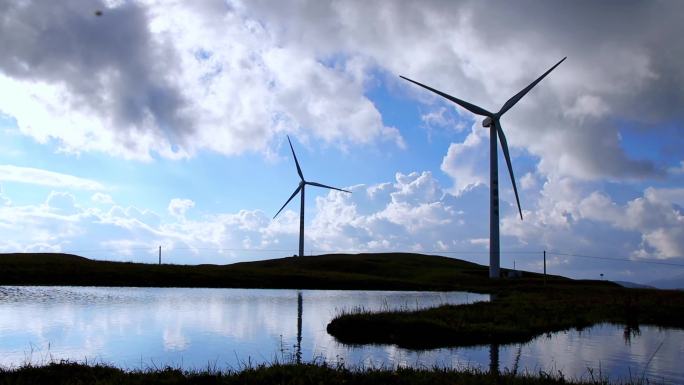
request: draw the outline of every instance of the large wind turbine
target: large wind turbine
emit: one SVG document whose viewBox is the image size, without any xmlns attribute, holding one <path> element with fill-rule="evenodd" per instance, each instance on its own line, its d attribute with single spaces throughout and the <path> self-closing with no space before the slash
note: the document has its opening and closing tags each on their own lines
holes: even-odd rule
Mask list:
<svg viewBox="0 0 684 385">
<path fill-rule="evenodd" d="M 275 213 L 274 220 L 277 216 L 298 193 L 301 192 L 300 209 L 300 222 L 299 245 L 299 255 L 301 258 L 304 254 L 304 224 L 305 190 L 305 186 L 308 185 L 320 187 L 345 192 L 352 193 L 349 191 L 330 186 L 325 185 L 315 182 L 311 182 L 305 180 L 292 145 L 289 136 L 287 137 L 300 179 L 300 183 L 291 196 L 276 214 Z"/>
<path fill-rule="evenodd" d="M 501 116 L 511 108 L 548 74 L 568 57 L 565 57 L 525 88 L 509 99 L 497 113 L 490 112 L 480 107 L 459 99 L 423 84 L 400 75 L 400 77 L 437 94 L 459 105 L 472 113 L 486 117 L 483 122 L 483 127 L 490 127 L 490 267 L 489 274 L 490 278 L 499 278 L 500 272 L 499 215 L 498 180 L 498 166 L 497 137 L 498 135 L 511 179 L 521 220 L 523 218 L 506 139 L 500 123 Z"/>
</svg>

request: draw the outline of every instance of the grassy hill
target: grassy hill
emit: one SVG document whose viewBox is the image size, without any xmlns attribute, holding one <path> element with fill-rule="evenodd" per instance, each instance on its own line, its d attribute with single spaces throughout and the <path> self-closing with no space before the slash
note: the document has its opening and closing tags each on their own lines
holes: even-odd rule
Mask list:
<svg viewBox="0 0 684 385">
<path fill-rule="evenodd" d="M 365 254 L 332 254 L 316 256 L 292 257 L 226 265 L 193 265 L 149 264 L 92 260 L 80 256 L 65 254 L 38 253 L 34 254 L 0 254 L 0 285 L 57 285 L 102 286 L 177 287 L 217 287 L 262 288 L 425 290 L 468 290 L 486 292 L 512 286 L 521 288 L 540 285 L 543 279 L 540 274 L 526 273 L 523 278 L 493 282 L 488 279 L 488 267 L 456 259 L 437 256 L 403 253 Z M 548 276 L 549 285 L 573 285 L 580 282 L 557 276 Z M 612 285 L 607 282 L 586 281 L 581 284 Z"/>
</svg>

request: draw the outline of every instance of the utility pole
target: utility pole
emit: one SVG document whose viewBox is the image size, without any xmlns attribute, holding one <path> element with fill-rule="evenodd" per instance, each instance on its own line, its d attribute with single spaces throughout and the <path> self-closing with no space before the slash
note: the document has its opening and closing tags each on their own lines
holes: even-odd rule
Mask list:
<svg viewBox="0 0 684 385">
<path fill-rule="evenodd" d="M 161 246 L 159 246 L 159 265 L 161 265 Z"/>
<path fill-rule="evenodd" d="M 546 250 L 544 250 L 543 253 L 543 265 L 544 281 L 544 285 L 546 285 Z"/>
</svg>

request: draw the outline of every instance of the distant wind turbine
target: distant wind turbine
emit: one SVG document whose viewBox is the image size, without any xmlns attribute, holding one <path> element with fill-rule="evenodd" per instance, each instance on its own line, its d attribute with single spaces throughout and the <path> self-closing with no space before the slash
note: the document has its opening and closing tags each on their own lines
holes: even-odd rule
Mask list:
<svg viewBox="0 0 684 385">
<path fill-rule="evenodd" d="M 320 187 L 345 192 L 352 193 L 349 191 L 330 186 L 325 185 L 315 182 L 306 181 L 304 177 L 288 135 L 287 137 L 292 153 L 300 179 L 300 183 L 291 196 L 276 214 L 273 218 L 275 219 L 278 215 L 297 194 L 297 193 L 301 192 L 300 209 L 300 222 L 299 245 L 299 255 L 301 258 L 304 254 L 304 224 L 305 190 L 305 186 L 308 185 Z"/>
<path fill-rule="evenodd" d="M 529 85 L 507 101 L 497 113 L 490 112 L 482 108 L 405 77 L 400 77 L 437 94 L 459 105 L 472 113 L 486 117 L 483 122 L 483 127 L 490 127 L 490 265 L 489 274 L 490 278 L 499 278 L 500 272 L 499 214 L 498 181 L 498 167 L 497 136 L 499 137 L 511 180 L 521 220 L 523 218 L 506 139 L 499 120 L 501 116 L 511 108 L 546 76 L 568 57 L 565 57 Z"/>
</svg>

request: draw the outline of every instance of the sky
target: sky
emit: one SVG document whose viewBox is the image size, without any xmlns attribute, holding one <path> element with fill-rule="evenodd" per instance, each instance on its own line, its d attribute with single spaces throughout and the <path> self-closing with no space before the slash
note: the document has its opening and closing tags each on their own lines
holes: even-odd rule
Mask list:
<svg viewBox="0 0 684 385">
<path fill-rule="evenodd" d="M 565 61 L 502 118 L 519 190 L 524 220 L 519 219 L 510 179 L 499 150 L 502 267 L 542 271 L 542 250 L 548 250 L 548 272 L 572 277 L 647 282 L 684 275 L 684 76 L 683 3 L 672 1 L 419 1 L 183 1 L 71 0 L 59 1 L 1 1 L 0 11 L 0 252 L 71 252 L 91 258 L 155 263 L 160 245 L 165 263 L 224 263 L 288 256 L 297 253 L 299 203 L 295 198 L 275 220 L 273 216 L 299 183 L 286 136 L 290 137 L 307 180 L 352 190 L 352 194 L 309 187 L 306 194 L 306 253 L 406 251 L 445 255 L 482 263 L 488 262 L 489 212 L 489 133 L 479 117 L 398 77 L 404 75 L 495 112 L 512 96 L 565 56 Z"/>
</svg>

